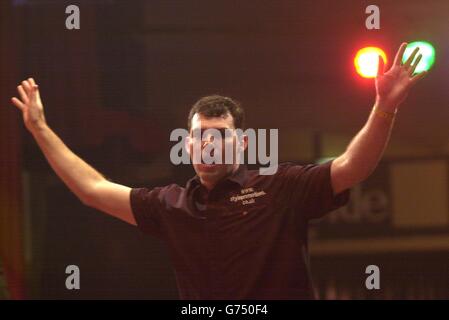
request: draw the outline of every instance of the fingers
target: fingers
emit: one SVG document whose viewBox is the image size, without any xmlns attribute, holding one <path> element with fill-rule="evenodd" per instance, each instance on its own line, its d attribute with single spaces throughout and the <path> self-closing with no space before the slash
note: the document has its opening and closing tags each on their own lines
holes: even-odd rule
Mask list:
<svg viewBox="0 0 449 320">
<path fill-rule="evenodd" d="M 30 98 L 30 100 L 36 102 L 37 97 L 38 93 L 38 87 L 37 85 L 33 85 L 31 89 Z"/>
<path fill-rule="evenodd" d="M 411 67 L 409 71 L 409 75 L 412 76 L 415 71 L 416 68 L 422 58 L 422 54 L 419 54 L 413 65 Z"/>
<path fill-rule="evenodd" d="M 25 105 L 18 99 L 15 97 L 14 96 L 11 100 L 12 103 L 18 108 L 22 111 L 25 109 Z"/>
<path fill-rule="evenodd" d="M 419 47 L 416 47 L 413 51 L 411 55 L 409 57 L 404 64 L 405 67 L 408 68 L 409 68 L 414 59 L 416 55 L 419 50 Z"/>
<path fill-rule="evenodd" d="M 407 44 L 408 43 L 404 43 L 406 42 L 402 43 L 396 55 L 394 60 L 393 65 L 397 65 L 400 66 L 401 64 L 402 58 L 406 48 Z"/>
<path fill-rule="evenodd" d="M 29 98 L 22 85 L 20 85 L 17 87 L 20 97 L 25 104 L 29 102 Z"/>
<path fill-rule="evenodd" d="M 26 109 L 26 105 L 31 101 L 29 100 L 34 100 L 39 97 L 39 92 L 38 87 L 33 78 L 29 78 L 26 80 L 22 81 L 20 85 L 17 88 L 20 98 L 21 99 L 19 99 L 15 97 L 11 98 L 11 103 L 22 111 Z"/>
<path fill-rule="evenodd" d="M 21 84 L 25 91 L 27 95 L 30 95 L 31 91 L 31 87 L 30 83 L 26 80 L 23 80 Z"/>
<path fill-rule="evenodd" d="M 378 60 L 377 77 L 378 77 L 384 74 L 385 70 L 385 65 L 382 57 L 381 56 L 381 55 L 378 56 Z"/>
<path fill-rule="evenodd" d="M 428 72 L 426 71 L 424 71 L 411 78 L 410 83 L 410 85 L 414 85 L 420 80 L 426 76 Z"/>
<path fill-rule="evenodd" d="M 20 85 L 17 88 L 18 92 L 23 103 L 25 104 L 29 103 L 30 100 L 33 100 L 37 98 L 39 99 L 40 98 L 39 93 L 38 86 L 35 82 L 33 78 L 30 78 L 27 80 L 22 81 Z"/>
<path fill-rule="evenodd" d="M 40 99 L 39 90 L 38 86 L 33 78 L 29 78 L 28 81 L 30 83 L 32 90 L 32 98 L 35 99 Z"/>
</svg>

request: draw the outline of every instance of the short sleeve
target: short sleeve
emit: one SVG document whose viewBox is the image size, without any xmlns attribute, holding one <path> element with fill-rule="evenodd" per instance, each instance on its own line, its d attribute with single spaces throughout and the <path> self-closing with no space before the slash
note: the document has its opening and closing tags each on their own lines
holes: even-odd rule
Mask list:
<svg viewBox="0 0 449 320">
<path fill-rule="evenodd" d="M 286 164 L 280 173 L 284 180 L 284 190 L 288 193 L 291 203 L 295 208 L 301 214 L 307 219 L 320 218 L 325 214 L 347 204 L 349 200 L 350 193 L 350 189 L 345 190 L 334 196 L 331 180 L 331 166 L 333 159 L 323 164 L 310 164 L 306 165 Z"/>
<path fill-rule="evenodd" d="M 138 227 L 142 232 L 161 238 L 163 234 L 161 221 L 162 195 L 161 188 L 147 189 L 149 188 L 132 188 L 130 194 L 130 202 L 133 214 Z"/>
</svg>

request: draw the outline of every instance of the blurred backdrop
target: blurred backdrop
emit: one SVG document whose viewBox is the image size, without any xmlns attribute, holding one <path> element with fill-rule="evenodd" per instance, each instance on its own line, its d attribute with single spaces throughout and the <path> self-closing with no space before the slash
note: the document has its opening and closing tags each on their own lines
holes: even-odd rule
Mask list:
<svg viewBox="0 0 449 320">
<path fill-rule="evenodd" d="M 113 181 L 133 187 L 164 185 L 173 182 L 184 184 L 193 174 L 191 167 L 171 165 L 169 133 L 176 128 L 185 127 L 188 109 L 201 96 L 216 93 L 230 96 L 243 103 L 250 128 L 279 128 L 280 160 L 310 163 L 338 156 L 366 121 L 374 100 L 374 82 L 356 75 L 352 60 L 359 48 L 369 45 L 382 46 L 391 60 L 402 41 L 427 40 L 436 47 L 436 63 L 427 78 L 416 86 L 399 112 L 389 146 L 378 168 L 368 180 L 353 189 L 350 204 L 312 224 L 309 237 L 313 277 L 321 299 L 449 299 L 449 94 L 447 79 L 449 68 L 449 1 L 443 0 L 376 1 L 381 13 L 381 30 L 366 30 L 365 25 L 367 1 L 278 1 L 88 0 L 70 1 L 30 0 L 1 0 L 0 8 L 0 298 L 59 299 L 121 298 L 128 299 L 177 299 L 175 279 L 163 244 L 142 234 L 135 228 L 82 205 L 53 172 L 22 122 L 21 114 L 9 102 L 21 80 L 32 75 L 40 85 L 49 125 L 74 152 Z M 381 290 L 365 289 L 365 267 L 377 264 L 381 273 Z M 65 268 L 73 263 L 81 268 L 81 290 L 67 290 Z M 67 30 L 65 8 L 71 4 L 78 4 L 81 15 L 81 30 Z"/>
</svg>

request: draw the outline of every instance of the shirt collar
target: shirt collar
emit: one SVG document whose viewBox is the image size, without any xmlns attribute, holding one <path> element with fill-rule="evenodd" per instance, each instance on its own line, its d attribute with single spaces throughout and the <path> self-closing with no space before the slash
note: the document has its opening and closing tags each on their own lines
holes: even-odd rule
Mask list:
<svg viewBox="0 0 449 320">
<path fill-rule="evenodd" d="M 226 180 L 234 182 L 242 186 L 245 184 L 247 177 L 247 170 L 248 172 L 246 165 L 242 164 L 240 164 L 238 168 L 233 174 L 229 176 L 224 179 L 226 182 Z M 196 175 L 188 181 L 186 185 L 186 189 L 190 189 L 195 187 L 196 186 L 202 184 L 198 175 Z"/>
</svg>

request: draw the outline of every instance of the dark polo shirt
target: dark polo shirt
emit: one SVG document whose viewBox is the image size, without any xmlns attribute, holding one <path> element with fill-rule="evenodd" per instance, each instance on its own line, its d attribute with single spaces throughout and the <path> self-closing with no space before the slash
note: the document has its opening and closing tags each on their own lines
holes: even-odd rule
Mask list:
<svg viewBox="0 0 449 320">
<path fill-rule="evenodd" d="M 347 203 L 350 193 L 349 189 L 335 196 L 332 191 L 329 162 L 320 165 L 312 164 L 302 166 L 290 163 L 280 164 L 275 175 L 259 175 L 258 170 L 249 170 L 243 165 L 231 176 L 209 191 L 201 184 L 197 176 L 188 181 L 184 188 L 175 184 L 154 188 L 132 188 L 130 195 L 131 206 L 138 226 L 142 231 L 162 239 L 167 245 L 174 268 L 181 299 L 311 299 L 315 297 L 310 277 L 307 247 L 307 226 L 310 219 L 317 218 Z"/>
</svg>

